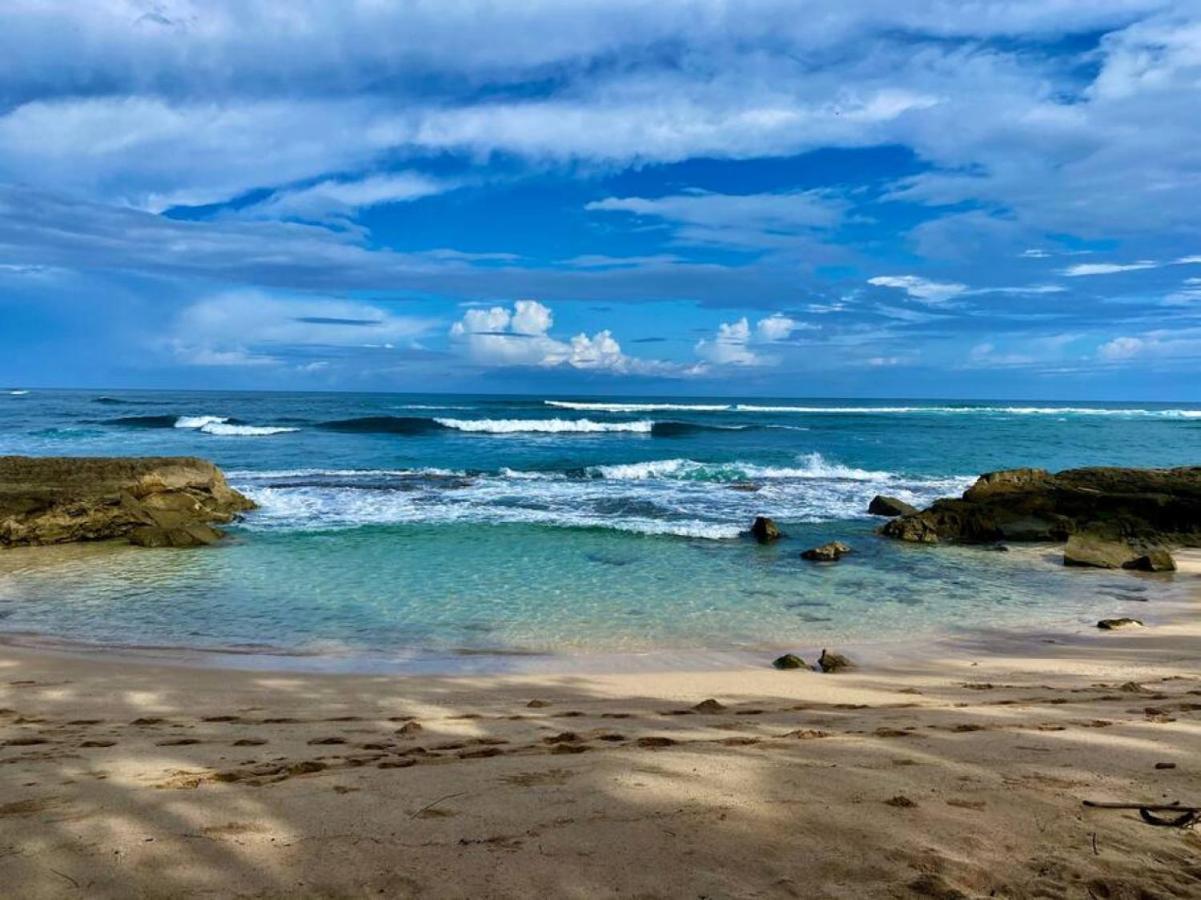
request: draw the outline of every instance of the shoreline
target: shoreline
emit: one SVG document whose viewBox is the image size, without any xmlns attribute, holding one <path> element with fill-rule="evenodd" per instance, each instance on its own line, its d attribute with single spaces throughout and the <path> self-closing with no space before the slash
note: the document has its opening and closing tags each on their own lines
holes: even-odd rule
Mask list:
<svg viewBox="0 0 1201 900">
<path fill-rule="evenodd" d="M 77 640 L 46 633 L 0 631 L 0 649 L 11 648 L 55 656 L 246 673 L 259 672 L 286 675 L 386 676 L 395 678 L 508 676 L 602 675 L 612 672 L 677 673 L 769 670 L 771 660 L 783 653 L 796 653 L 811 664 L 825 647 L 848 654 L 863 667 L 903 666 L 932 653 L 953 654 L 973 645 L 973 635 L 984 632 L 1012 647 L 1050 642 L 1068 645 L 1093 642 L 1097 635 L 1091 623 L 1049 619 L 1025 628 L 988 626 L 953 628 L 944 623 L 937 628 L 874 639 L 827 640 L 823 643 L 766 644 L 760 647 L 705 647 L 655 648 L 640 651 L 487 649 L 466 648 L 438 652 L 406 647 L 394 654 L 353 650 L 341 653 L 318 649 L 161 645 L 125 645 Z M 1159 587 L 1151 602 L 1115 601 L 1112 610 L 1098 611 L 1098 619 L 1111 615 L 1129 615 L 1146 620 L 1151 627 L 1179 624 L 1197 616 L 1201 597 L 1201 549 L 1175 551 L 1179 569 L 1170 575 L 1113 570 L 1110 574 L 1135 584 L 1148 581 Z M 1011 556 L 1026 556 L 1035 565 L 1061 565 L 1062 544 L 1030 544 L 1011 547 Z M 1100 570 L 1076 570 L 1094 577 Z"/>
</svg>

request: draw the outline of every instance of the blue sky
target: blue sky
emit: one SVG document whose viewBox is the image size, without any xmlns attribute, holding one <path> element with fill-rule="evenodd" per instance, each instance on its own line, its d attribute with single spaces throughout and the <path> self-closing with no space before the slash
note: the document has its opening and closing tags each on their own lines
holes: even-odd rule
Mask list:
<svg viewBox="0 0 1201 900">
<path fill-rule="evenodd" d="M 692 2 L 316 2 L 312 0 L 8 0 L 0 44 L 0 383 L 15 386 L 192 387 L 341 390 L 474 390 L 614 394 L 1201 399 L 1201 5 L 1151 0 Z"/>
</svg>

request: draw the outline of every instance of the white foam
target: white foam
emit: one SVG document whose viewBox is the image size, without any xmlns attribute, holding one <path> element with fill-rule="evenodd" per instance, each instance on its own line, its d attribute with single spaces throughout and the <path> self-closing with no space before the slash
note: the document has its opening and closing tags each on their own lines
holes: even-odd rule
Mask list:
<svg viewBox="0 0 1201 900">
<path fill-rule="evenodd" d="M 28 394 L 31 392 L 28 390 L 11 390 L 7 393 L 12 396 L 23 396 Z"/>
<path fill-rule="evenodd" d="M 587 419 L 566 420 L 562 419 L 470 419 L 436 418 L 436 422 L 446 427 L 463 431 L 498 434 L 527 432 L 536 433 L 579 433 L 624 432 L 650 433 L 654 423 L 649 420 L 625 422 L 598 422 Z"/>
<path fill-rule="evenodd" d="M 1201 410 L 1168 409 L 1073 407 L 995 406 L 785 406 L 737 404 L 734 409 L 739 412 L 817 414 L 951 414 L 976 415 L 1085 415 L 1176 418 L 1201 418 Z"/>
<path fill-rule="evenodd" d="M 203 433 L 219 436 L 264 436 L 295 432 L 300 429 L 292 427 L 270 426 L 257 426 L 228 424 L 222 421 L 204 423 L 199 429 Z"/>
<path fill-rule="evenodd" d="M 228 421 L 228 417 L 215 416 L 211 415 L 201 415 L 199 416 L 182 416 L 177 419 L 174 425 L 175 428 L 188 429 L 200 429 L 207 425 L 225 423 Z"/>
<path fill-rule="evenodd" d="M 828 462 L 818 453 L 812 453 L 798 458 L 804 465 L 797 467 L 775 467 L 735 461 L 727 463 L 707 463 L 686 459 L 671 459 L 625 464 L 605 465 L 590 467 L 589 473 L 609 480 L 642 480 L 656 478 L 719 481 L 733 481 L 787 479 L 819 479 L 881 482 L 899 478 L 894 473 L 859 469 Z"/>
<path fill-rule="evenodd" d="M 584 411 L 599 411 L 623 413 L 663 411 L 700 411 L 707 412 L 726 411 L 732 408 L 727 404 L 690 404 L 668 403 L 610 403 L 543 400 L 544 404 L 552 407 Z"/>
</svg>

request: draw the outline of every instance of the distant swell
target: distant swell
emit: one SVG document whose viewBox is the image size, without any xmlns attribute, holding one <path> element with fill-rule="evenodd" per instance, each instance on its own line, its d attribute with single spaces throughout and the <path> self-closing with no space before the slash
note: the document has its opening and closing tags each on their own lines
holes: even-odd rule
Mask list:
<svg viewBox="0 0 1201 900">
<path fill-rule="evenodd" d="M 145 416 L 126 416 L 107 420 L 105 424 L 115 425 L 124 427 L 145 428 L 173 428 L 178 417 L 171 415 L 149 415 Z"/>
<path fill-rule="evenodd" d="M 369 416 L 323 422 L 318 427 L 326 430 L 349 433 L 414 434 L 428 433 L 444 430 L 443 426 L 433 419 L 421 417 Z"/>
</svg>

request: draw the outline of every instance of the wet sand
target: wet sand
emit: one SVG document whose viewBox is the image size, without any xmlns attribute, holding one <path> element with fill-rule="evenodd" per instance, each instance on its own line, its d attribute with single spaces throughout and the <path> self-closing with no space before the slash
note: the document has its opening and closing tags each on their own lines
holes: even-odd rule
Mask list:
<svg viewBox="0 0 1201 900">
<path fill-rule="evenodd" d="M 842 674 L 767 669 L 435 677 L 356 676 L 206 669 L 16 647 L 0 647 L 0 886 L 18 897 L 238 896 L 599 897 L 1201 897 L 1201 836 L 1190 830 L 1147 825 L 1135 811 L 1087 809 L 1082 800 L 1201 804 L 1201 616 L 1189 615 L 1127 631 L 1036 636 L 981 631 Z M 1191 556 L 1179 579 L 1199 577 Z"/>
</svg>

